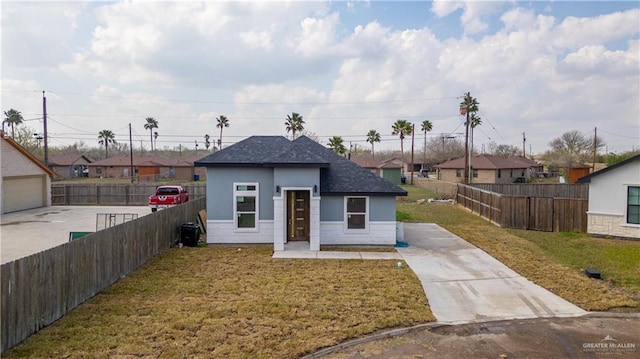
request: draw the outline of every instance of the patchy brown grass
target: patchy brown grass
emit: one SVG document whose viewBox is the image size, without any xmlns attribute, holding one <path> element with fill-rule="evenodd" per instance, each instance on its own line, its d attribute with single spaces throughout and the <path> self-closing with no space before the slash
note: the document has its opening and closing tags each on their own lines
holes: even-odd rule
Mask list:
<svg viewBox="0 0 640 359">
<path fill-rule="evenodd" d="M 435 203 L 417 204 L 413 198 L 429 198 L 432 192 L 427 188 L 406 186 L 410 193 L 407 201 L 398 204 L 398 212 L 406 221 L 436 223 L 487 252 L 523 276 L 586 310 L 607 311 L 640 311 L 640 285 L 638 279 L 640 272 L 640 242 L 635 242 L 589 238 L 586 234 L 575 234 L 521 231 L 501 229 L 458 205 Z M 582 272 L 590 263 L 597 263 L 600 270 L 606 269 L 605 281 L 587 278 Z"/>
<path fill-rule="evenodd" d="M 322 348 L 386 328 L 408 326 L 435 320 L 429 308 L 420 282 L 410 269 L 397 269 L 397 261 L 359 260 L 273 260 L 271 246 L 205 247 L 173 249 L 151 260 L 148 264 L 94 297 L 55 323 L 32 336 L 20 345 L 4 354 L 2 358 L 47 357 L 84 358 L 91 357 L 145 357 L 164 358 L 187 357 L 248 358 L 296 358 Z"/>
</svg>

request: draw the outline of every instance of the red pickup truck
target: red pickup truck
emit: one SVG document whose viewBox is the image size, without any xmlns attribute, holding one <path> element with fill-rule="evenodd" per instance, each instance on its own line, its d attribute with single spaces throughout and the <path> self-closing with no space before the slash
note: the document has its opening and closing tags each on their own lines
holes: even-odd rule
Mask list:
<svg viewBox="0 0 640 359">
<path fill-rule="evenodd" d="M 187 202 L 189 201 L 188 192 L 181 186 L 157 186 L 155 194 L 149 197 L 149 205 L 152 212 L 156 212 L 158 209 L 162 209 L 170 207 Z"/>
</svg>

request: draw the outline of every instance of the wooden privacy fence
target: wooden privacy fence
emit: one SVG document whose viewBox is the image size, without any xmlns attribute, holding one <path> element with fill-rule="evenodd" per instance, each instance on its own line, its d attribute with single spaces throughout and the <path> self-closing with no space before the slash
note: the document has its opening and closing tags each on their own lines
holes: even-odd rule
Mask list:
<svg viewBox="0 0 640 359">
<path fill-rule="evenodd" d="M 161 184 L 146 183 L 126 184 L 51 184 L 51 191 L 52 205 L 147 205 L 149 196 L 155 193 L 155 188 Z M 206 196 L 206 184 L 190 184 L 182 186 L 189 192 L 190 200 Z"/>
<path fill-rule="evenodd" d="M 147 215 L 132 221 L 90 234 L 56 247 L 2 265 L 0 270 L 1 282 L 1 317 L 0 324 L 1 354 L 42 328 L 50 324 L 102 290 L 146 263 L 149 259 L 170 248 L 180 236 L 180 225 L 187 222 L 197 222 L 197 212 L 205 208 L 205 198 L 200 198 L 181 205 Z"/>
<path fill-rule="evenodd" d="M 457 188 L 456 201 L 466 208 L 497 225 L 506 228 L 520 229 L 553 232 L 587 231 L 588 189 L 580 188 L 570 189 L 559 186 L 560 193 L 578 196 L 578 198 L 547 197 L 526 195 L 527 189 L 516 190 L 508 187 L 520 185 L 506 185 L 509 192 L 514 193 L 520 191 L 517 195 L 498 193 L 485 189 L 487 185 L 470 185 L 458 184 Z M 543 189 L 530 187 L 529 193 L 543 193 L 547 195 L 554 194 L 551 187 Z M 528 185 L 545 187 L 555 185 Z M 577 186 L 575 185 L 561 185 L 565 186 Z"/>
</svg>

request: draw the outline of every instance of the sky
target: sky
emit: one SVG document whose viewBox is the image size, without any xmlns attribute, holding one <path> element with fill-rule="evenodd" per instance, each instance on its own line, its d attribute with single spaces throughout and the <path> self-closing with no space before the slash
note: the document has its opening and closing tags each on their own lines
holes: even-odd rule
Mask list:
<svg viewBox="0 0 640 359">
<path fill-rule="evenodd" d="M 0 3 L 1 29 L 1 108 L 21 111 L 29 128 L 43 132 L 43 90 L 46 96 L 49 146 L 65 146 L 81 142 L 96 148 L 98 132 L 107 128 L 115 133 L 118 142 L 128 142 L 130 123 L 135 147 L 149 149 L 149 131 L 144 129 L 145 118 L 152 117 L 159 122 L 157 148 L 204 148 L 205 133 L 217 140 L 216 116 L 225 115 L 231 125 L 223 130 L 223 148 L 252 135 L 286 135 L 284 121 L 293 111 L 303 116 L 306 129 L 325 145 L 331 136 L 341 136 L 348 145 L 369 147 L 365 135 L 372 129 L 381 133 L 382 141 L 375 149 L 400 149 L 400 138 L 391 135 L 393 123 L 400 118 L 416 124 L 416 147 L 424 140 L 419 124 L 428 119 L 434 126 L 427 139 L 452 136 L 464 140 L 464 121 L 458 105 L 467 91 L 478 100 L 482 124 L 474 130 L 474 145 L 478 150 L 492 142 L 524 148 L 529 155 L 549 150 L 548 142 L 573 129 L 590 136 L 596 132 L 607 144 L 603 151 L 619 153 L 640 148 L 640 4 L 636 1 L 390 1 L 298 1 L 62 2 L 4 1 Z"/>
</svg>

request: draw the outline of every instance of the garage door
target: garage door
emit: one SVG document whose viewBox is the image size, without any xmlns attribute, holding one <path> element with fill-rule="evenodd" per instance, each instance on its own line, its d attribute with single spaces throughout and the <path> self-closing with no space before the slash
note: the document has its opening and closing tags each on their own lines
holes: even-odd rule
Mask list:
<svg viewBox="0 0 640 359">
<path fill-rule="evenodd" d="M 3 179 L 2 197 L 3 205 L 3 212 L 6 213 L 35 208 L 46 206 L 45 195 L 45 176 L 29 176 L 31 177 L 7 178 Z"/>
</svg>

